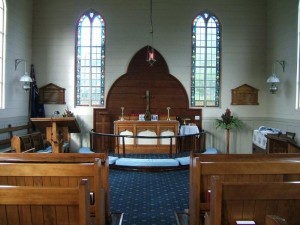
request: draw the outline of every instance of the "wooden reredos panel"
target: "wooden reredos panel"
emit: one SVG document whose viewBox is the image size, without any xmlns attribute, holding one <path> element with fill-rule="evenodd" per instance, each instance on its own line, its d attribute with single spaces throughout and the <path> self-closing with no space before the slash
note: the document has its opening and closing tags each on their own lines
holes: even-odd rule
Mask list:
<svg viewBox="0 0 300 225">
<path fill-rule="evenodd" d="M 159 52 L 155 51 L 156 62 L 151 67 L 147 61 L 146 63 L 146 58 L 148 46 L 146 46 L 135 54 L 129 64 L 127 72 L 116 80 L 109 91 L 106 101 L 106 109 L 94 109 L 94 129 L 98 132 L 104 132 L 96 128 L 97 121 L 96 114 L 104 114 L 110 117 L 111 121 L 118 120 L 121 113 L 121 107 L 124 107 L 124 118 L 133 118 L 139 114 L 145 113 L 146 109 L 146 101 L 145 94 L 148 89 L 150 93 L 150 110 L 152 114 L 158 114 L 160 119 L 166 118 L 167 114 L 167 107 L 170 107 L 170 116 L 173 118 L 179 117 L 183 118 L 187 117 L 192 118 L 190 122 L 194 122 L 201 128 L 201 123 L 202 113 L 201 109 L 189 109 L 189 100 L 185 89 L 177 78 L 170 74 L 165 60 Z M 196 115 L 200 116 L 200 120 L 194 120 Z"/>
</svg>

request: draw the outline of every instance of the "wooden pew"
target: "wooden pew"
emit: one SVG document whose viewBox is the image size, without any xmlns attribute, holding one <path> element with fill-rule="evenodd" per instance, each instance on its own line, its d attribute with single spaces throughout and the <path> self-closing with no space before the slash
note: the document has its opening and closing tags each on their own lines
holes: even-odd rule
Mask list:
<svg viewBox="0 0 300 225">
<path fill-rule="evenodd" d="M 229 154 L 223 155 L 219 154 L 213 155 L 191 153 L 190 170 L 190 180 L 189 203 L 189 216 L 191 225 L 199 225 L 202 221 L 201 220 L 204 216 L 204 214 L 210 210 L 209 199 L 210 182 L 211 176 L 218 175 L 222 181 L 233 181 L 237 182 L 256 181 L 262 182 L 279 181 L 300 181 L 300 154 L 269 154 L 265 155 L 259 154 Z"/>
<path fill-rule="evenodd" d="M 289 225 L 295 225 L 299 224 L 300 190 L 300 182 L 222 182 L 219 176 L 213 176 L 211 182 L 211 186 L 210 219 L 210 225 L 236 224 L 237 220 L 244 221 L 242 220 L 254 221 L 257 225 L 265 223 L 266 217 L 269 214 L 274 214 L 279 216 L 285 218 Z"/>
<path fill-rule="evenodd" d="M 37 152 L 48 153 L 52 153 L 52 149 L 50 148 L 48 151 L 47 147 L 50 146 L 50 143 L 47 144 L 45 138 L 44 138 L 42 133 L 38 132 L 34 132 L 29 134 L 23 135 L 14 135 L 11 140 L 11 145 L 14 150 L 15 148 L 15 152 L 18 153 L 30 153 Z"/>
<path fill-rule="evenodd" d="M 37 224 L 42 225 L 53 224 L 76 225 L 90 225 L 89 189 L 89 184 L 87 179 L 79 181 L 78 187 L 49 187 L 27 186 L 0 186 L 0 218 L 1 224 Z"/>
<path fill-rule="evenodd" d="M 48 186 L 76 186 L 82 178 L 88 178 L 90 183 L 91 191 L 95 197 L 95 203 L 91 207 L 91 216 L 95 217 L 96 225 L 104 225 L 106 220 L 110 218 L 109 204 L 108 173 L 108 163 L 107 156 L 101 153 L 91 154 L 67 153 L 47 154 L 29 153 L 31 154 L 15 153 L 6 153 L 0 154 L 0 185 L 25 185 Z M 100 215 L 95 213 L 101 211 Z"/>
<path fill-rule="evenodd" d="M 18 132 L 20 132 L 31 133 L 32 129 L 31 128 L 31 124 L 29 123 L 25 125 L 13 126 L 10 124 L 5 128 L 1 128 L 0 131 L 1 138 L 0 141 L 0 152 L 13 152 L 16 150 L 12 147 L 11 146 L 11 140 L 14 134 Z"/>
</svg>

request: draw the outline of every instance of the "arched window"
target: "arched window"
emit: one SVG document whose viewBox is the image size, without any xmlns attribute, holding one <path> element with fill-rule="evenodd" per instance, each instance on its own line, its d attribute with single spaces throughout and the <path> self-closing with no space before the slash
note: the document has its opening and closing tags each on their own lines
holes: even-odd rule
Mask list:
<svg viewBox="0 0 300 225">
<path fill-rule="evenodd" d="M 219 106 L 220 92 L 220 47 L 221 37 L 220 24 L 218 19 L 212 12 L 205 10 L 198 15 L 193 21 L 192 34 L 192 67 L 191 90 L 191 105 L 195 107 L 215 107 Z"/>
<path fill-rule="evenodd" d="M 4 71 L 4 66 L 5 42 L 5 20 L 6 16 L 5 11 L 5 0 L 0 0 L 0 108 L 3 109 L 4 107 L 4 98 L 5 100 L 4 91 L 4 78 L 5 80 Z"/>
<path fill-rule="evenodd" d="M 103 19 L 99 13 L 91 9 L 84 13 L 79 19 L 77 24 L 76 41 L 76 53 L 75 88 L 76 93 L 75 98 L 76 106 L 104 106 L 104 76 L 105 46 L 105 24 Z"/>
</svg>

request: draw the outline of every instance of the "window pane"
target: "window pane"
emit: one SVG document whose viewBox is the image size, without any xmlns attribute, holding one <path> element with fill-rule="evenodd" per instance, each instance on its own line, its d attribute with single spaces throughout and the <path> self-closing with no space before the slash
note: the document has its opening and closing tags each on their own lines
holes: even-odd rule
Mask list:
<svg viewBox="0 0 300 225">
<path fill-rule="evenodd" d="M 76 63 L 76 76 L 75 74 L 76 82 L 76 105 L 99 106 L 104 106 L 104 60 L 105 26 L 104 21 L 101 17 L 100 14 L 93 10 L 88 10 L 79 20 L 77 25 L 76 58 L 77 56 Z"/>
<path fill-rule="evenodd" d="M 220 77 L 219 73 L 220 59 L 220 29 L 218 20 L 215 15 L 207 10 L 198 15 L 195 19 L 193 23 L 192 46 L 192 61 L 191 102 L 192 106 L 219 106 L 219 95 L 220 83 L 219 81 Z"/>
</svg>

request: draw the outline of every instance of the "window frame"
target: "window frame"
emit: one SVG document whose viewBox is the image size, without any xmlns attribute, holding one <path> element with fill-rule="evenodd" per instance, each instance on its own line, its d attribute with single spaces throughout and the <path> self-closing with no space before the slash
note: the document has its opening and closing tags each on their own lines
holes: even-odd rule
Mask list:
<svg viewBox="0 0 300 225">
<path fill-rule="evenodd" d="M 221 78 L 221 52 L 222 30 L 220 19 L 214 13 L 206 9 L 197 14 L 197 16 L 193 19 L 192 26 L 192 46 L 191 79 L 191 107 L 220 107 L 220 94 L 221 86 L 220 82 Z M 208 46 L 208 33 L 207 31 L 209 19 L 213 19 L 216 25 L 215 30 L 215 37 L 216 35 L 215 44 L 216 44 L 215 48 Z M 215 63 L 215 67 L 211 66 L 208 66 L 208 49 L 215 50 L 216 54 Z M 199 45 L 196 44 L 197 40 L 200 42 L 197 33 L 203 27 L 205 31 L 204 33 L 205 37 L 203 46 L 199 44 Z M 215 74 L 214 72 L 215 79 L 211 80 L 214 86 L 207 87 L 208 79 L 208 69 L 215 70 Z M 213 87 L 215 87 L 214 94 L 215 99 L 209 100 L 206 94 L 209 88 L 213 90 Z M 196 83 L 200 83 L 200 80 L 196 80 L 196 76 L 200 76 L 200 73 L 204 73 L 201 75 L 204 77 L 202 81 L 203 84 L 200 86 Z M 204 56 L 204 66 L 196 66 L 197 62 L 202 57 Z M 197 23 L 202 17 L 205 23 L 205 27 L 197 26 Z M 202 88 L 203 96 L 203 100 L 197 100 L 196 93 L 200 93 L 201 91 Z M 205 54 L 195 54 L 200 49 L 205 49 Z M 197 69 L 200 71 L 200 69 L 204 69 L 198 74 L 195 73 Z M 204 104 L 197 104 L 196 101 L 202 101 Z M 208 105 L 207 102 L 214 102 Z M 197 55 L 200 56 L 196 59 Z"/>
<path fill-rule="evenodd" d="M 297 34 L 297 61 L 296 84 L 296 102 L 295 106 L 296 110 L 300 110 L 300 1 L 298 4 L 298 19 L 297 23 L 298 27 Z"/>
<path fill-rule="evenodd" d="M 1 2 L 0 9 L 2 13 L 2 23 L 0 26 L 2 29 L 2 31 L 0 27 L 0 36 L 3 38 L 0 38 L 0 109 L 5 109 L 5 55 L 6 49 L 5 51 L 6 44 L 5 46 L 6 40 L 6 1 L 4 0 L 0 0 Z M 1 12 L 0 14 L 1 16 Z"/>
<path fill-rule="evenodd" d="M 75 97 L 75 107 L 85 106 L 92 107 L 104 107 L 105 103 L 105 54 L 106 32 L 106 24 L 104 19 L 101 14 L 97 11 L 93 9 L 90 9 L 81 14 L 76 24 L 75 49 L 75 91 L 74 89 Z M 79 66 L 79 64 L 84 61 L 81 59 L 79 63 L 79 54 L 81 54 L 83 45 L 79 45 L 80 39 L 80 26 L 85 16 L 90 20 L 90 35 L 89 46 L 85 46 L 90 49 L 89 50 L 90 57 L 87 59 L 89 62 L 88 66 Z M 87 80 L 89 84 L 85 86 L 88 91 L 87 95 L 89 96 L 87 100 L 88 104 L 82 104 L 79 98 L 80 93 L 79 89 L 84 86 L 79 84 L 78 77 L 84 75 L 80 71 L 84 68 L 88 70 L 88 78 Z M 92 32 L 93 34 L 93 23 L 95 18 L 99 17 L 101 29 L 98 29 L 102 32 L 100 34 L 101 36 L 99 45 L 93 45 Z M 97 56 L 100 52 L 100 58 L 92 58 L 93 54 Z M 98 92 L 93 92 L 93 89 L 97 89 L 98 88 L 101 90 Z M 93 79 L 93 76 L 99 77 L 97 79 Z M 94 105 L 93 101 L 97 101 L 98 103 Z M 94 81 L 98 85 L 92 84 Z M 96 70 L 96 74 L 92 72 Z M 95 65 L 92 64 L 94 60 Z M 100 96 L 94 98 L 93 96 Z M 96 51 L 100 49 L 98 52 Z M 93 16 L 90 15 L 93 14 Z"/>
</svg>

